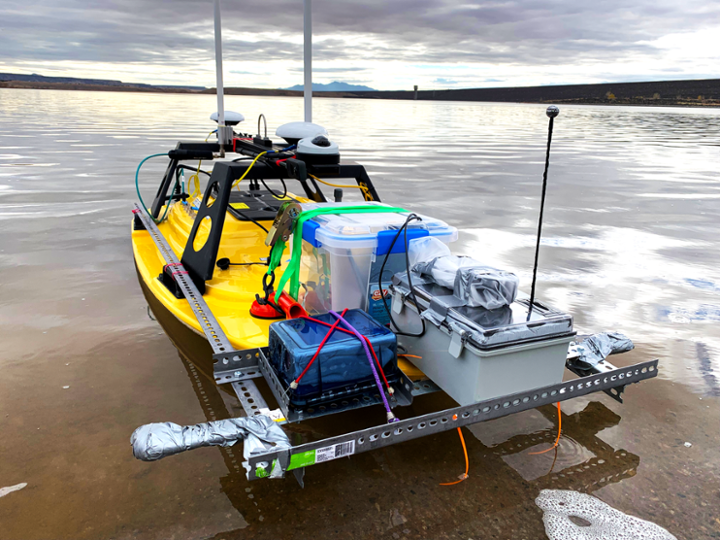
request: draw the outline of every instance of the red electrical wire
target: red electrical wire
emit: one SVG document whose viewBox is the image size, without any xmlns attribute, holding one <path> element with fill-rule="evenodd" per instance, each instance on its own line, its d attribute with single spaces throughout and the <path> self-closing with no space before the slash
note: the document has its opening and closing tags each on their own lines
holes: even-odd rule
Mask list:
<svg viewBox="0 0 720 540">
<path fill-rule="evenodd" d="M 387 380 L 383 369 L 375 352 L 372 344 L 368 338 L 363 335 L 363 337 L 369 348 L 376 362 L 376 364 L 387 388 L 389 393 L 392 393 L 391 388 Z M 314 318 L 307 316 L 309 317 L 300 317 L 306 319 L 319 324 L 330 327 L 334 327 L 337 323 L 332 325 L 323 321 Z M 334 329 L 336 329 L 344 332 L 351 335 L 355 335 L 350 331 L 340 327 Z"/>
<path fill-rule="evenodd" d="M 317 358 L 323 347 L 330 337 L 341 321 L 339 318 L 330 328 L 326 335 L 320 344 L 315 354 L 300 375 L 296 378 L 295 383 L 298 384 Z M 346 308 L 341 315 L 344 316 L 348 309 Z"/>
</svg>

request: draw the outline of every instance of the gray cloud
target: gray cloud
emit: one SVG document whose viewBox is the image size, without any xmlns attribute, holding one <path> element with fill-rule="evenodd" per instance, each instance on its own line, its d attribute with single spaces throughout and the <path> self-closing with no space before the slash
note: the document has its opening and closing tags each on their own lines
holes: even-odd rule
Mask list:
<svg viewBox="0 0 720 540">
<path fill-rule="evenodd" d="M 405 62 L 442 65 L 485 62 L 513 65 L 577 65 L 589 62 L 620 62 L 636 56 L 658 54 L 648 43 L 668 33 L 704 28 L 720 22 L 720 5 L 703 1 L 652 0 L 588 2 L 552 0 L 519 0 L 459 3 L 451 0 L 352 0 L 346 1 L 314 0 L 314 60 L 317 73 L 342 73 L 365 69 L 351 64 L 369 59 L 378 62 L 401 60 Z M 21 61 L 78 61 L 175 66 L 182 72 L 194 70 L 203 63 L 212 71 L 212 2 L 192 0 L 63 0 L 34 0 L 23 4 L 0 0 L 0 60 L 10 63 Z M 262 62 L 296 62 L 289 72 L 301 72 L 302 3 L 297 0 L 266 0 L 258 10 L 243 2 L 223 1 L 224 52 L 226 60 L 252 59 Z M 341 59 L 347 66 L 341 68 L 323 67 L 322 62 Z"/>
</svg>

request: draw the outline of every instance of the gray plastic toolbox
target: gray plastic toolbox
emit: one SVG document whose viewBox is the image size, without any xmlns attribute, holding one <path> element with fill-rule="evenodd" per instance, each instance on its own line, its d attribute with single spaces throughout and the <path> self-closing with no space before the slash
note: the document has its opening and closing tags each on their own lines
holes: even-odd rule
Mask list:
<svg viewBox="0 0 720 540">
<path fill-rule="evenodd" d="M 575 335 L 572 317 L 536 301 L 531 318 L 527 321 L 529 303 L 528 299 L 518 299 L 509 306 L 494 310 L 466 307 L 450 290 L 414 273 L 411 277 L 418 306 L 413 302 L 405 272 L 394 275 L 392 289 L 392 316 L 401 331 L 417 334 L 421 329 L 420 313 L 425 320 L 426 332 L 421 338 L 398 335 L 398 342 L 408 353 L 419 358 L 408 358 L 434 382 L 461 405 L 467 405 L 487 399 L 561 382 L 563 376 L 569 343 Z"/>
</svg>

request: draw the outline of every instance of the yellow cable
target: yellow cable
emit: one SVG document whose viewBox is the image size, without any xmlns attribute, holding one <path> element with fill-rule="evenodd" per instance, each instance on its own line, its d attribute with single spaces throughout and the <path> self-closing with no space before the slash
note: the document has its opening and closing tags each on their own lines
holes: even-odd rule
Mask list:
<svg viewBox="0 0 720 540">
<path fill-rule="evenodd" d="M 323 180 L 309 173 L 308 176 L 321 183 L 331 187 L 344 188 L 349 188 L 360 189 L 363 193 L 365 200 L 372 200 L 372 197 L 367 187 L 360 185 L 347 185 L 333 184 Z"/>
<path fill-rule="evenodd" d="M 235 188 L 246 176 L 257 161 L 261 156 L 267 153 L 268 152 L 264 151 L 257 155 L 245 172 L 238 180 L 233 183 L 232 188 Z"/>
<path fill-rule="evenodd" d="M 189 188 L 192 182 L 193 186 L 193 189 L 190 195 L 193 200 L 196 198 L 201 196 L 200 184 L 199 179 L 199 173 L 201 168 L 202 160 L 199 160 L 197 168 L 198 170 L 195 174 L 190 176 L 188 179 L 188 186 Z M 216 130 L 209 132 L 204 142 L 207 142 L 209 138 Z"/>
</svg>

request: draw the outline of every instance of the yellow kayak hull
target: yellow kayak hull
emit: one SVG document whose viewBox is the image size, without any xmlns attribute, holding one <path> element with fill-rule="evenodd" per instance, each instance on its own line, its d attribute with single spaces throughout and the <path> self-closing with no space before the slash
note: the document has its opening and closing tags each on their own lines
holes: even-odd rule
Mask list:
<svg viewBox="0 0 720 540">
<path fill-rule="evenodd" d="M 238 350 L 266 347 L 268 343 L 269 327 L 273 320 L 255 318 L 249 313 L 256 294 L 262 294 L 262 278 L 268 266 L 259 265 L 231 266 L 226 270 L 215 269 L 212 280 L 206 282 L 206 291 L 203 297 L 233 347 Z M 147 230 L 132 230 L 133 253 L 138 274 L 144 288 L 178 320 L 197 333 L 204 336 L 202 329 L 187 300 L 176 298 L 158 278 L 166 263 Z M 266 233 L 253 222 L 239 220 L 228 211 L 226 216 L 217 259 L 227 258 L 234 263 L 258 262 L 269 255 L 269 248 L 264 245 Z M 195 213 L 188 204 L 176 203 L 169 209 L 166 220 L 159 224 L 158 228 L 179 260 L 181 259 L 195 218 Z M 424 378 L 421 372 L 405 359 L 399 359 L 400 368 L 413 380 Z M 202 244 L 209 234 L 209 227 L 202 226 L 195 241 Z M 273 223 L 269 220 L 259 222 L 268 230 Z M 276 271 L 276 283 L 280 280 L 283 270 L 279 267 Z M 283 262 L 290 258 L 289 247 L 283 255 Z M 306 198 L 294 197 L 300 202 L 309 202 Z"/>
<path fill-rule="evenodd" d="M 206 291 L 203 297 L 234 348 L 240 350 L 267 346 L 269 325 L 274 321 L 254 318 L 250 314 L 250 308 L 256 293 L 262 295 L 262 278 L 268 267 L 258 264 L 245 266 L 231 266 L 226 270 L 215 269 L 212 279 L 206 283 Z M 157 279 L 166 263 L 148 232 L 144 230 L 132 230 L 133 254 L 140 279 L 150 292 L 175 317 L 191 329 L 202 334 L 202 329 L 188 303 L 185 299 L 178 299 Z M 227 212 L 217 258 L 227 258 L 233 263 L 261 263 L 261 259 L 269 256 L 269 248 L 264 245 L 266 233 L 251 221 L 242 221 Z M 196 214 L 188 205 L 175 203 L 169 210 L 166 220 L 159 224 L 158 228 L 180 261 Z M 196 243 L 202 243 L 207 238 L 209 227 L 202 226 L 197 236 Z M 258 222 L 269 228 L 273 222 L 269 221 Z M 283 273 L 279 267 L 276 271 L 277 280 Z M 289 249 L 286 254 L 289 259 Z"/>
</svg>

